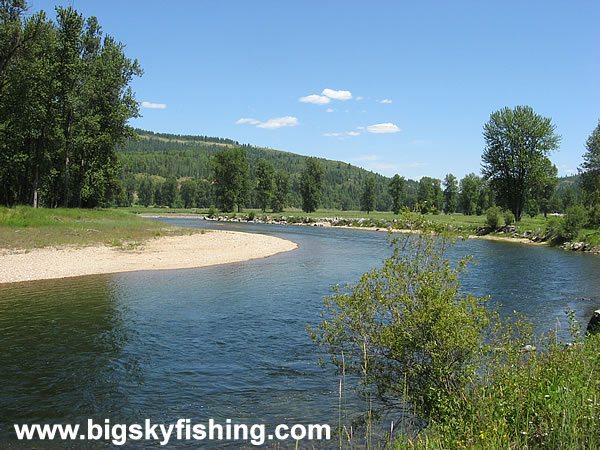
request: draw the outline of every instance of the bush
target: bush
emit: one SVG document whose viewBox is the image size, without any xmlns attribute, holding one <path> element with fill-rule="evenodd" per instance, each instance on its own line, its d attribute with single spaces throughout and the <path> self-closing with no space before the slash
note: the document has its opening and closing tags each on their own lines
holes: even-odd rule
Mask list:
<svg viewBox="0 0 600 450">
<path fill-rule="evenodd" d="M 563 228 L 564 234 L 566 239 L 575 239 L 580 230 L 587 224 L 588 220 L 588 215 L 586 210 L 581 206 L 578 205 L 567 208 L 566 213 L 563 219 Z"/>
<path fill-rule="evenodd" d="M 498 207 L 490 207 L 486 213 L 486 225 L 492 230 L 497 230 L 500 226 L 501 216 L 502 210 Z"/>
<path fill-rule="evenodd" d="M 591 227 L 596 227 L 600 226 L 600 204 L 596 204 L 591 208 L 589 212 L 589 216 L 588 225 Z"/>
<path fill-rule="evenodd" d="M 210 218 L 214 218 L 216 214 L 216 209 L 214 205 L 210 205 L 208 212 L 208 217 Z"/>
<path fill-rule="evenodd" d="M 256 216 L 254 211 L 252 211 L 248 214 L 247 219 L 248 221 L 252 221 L 254 220 Z"/>
<path fill-rule="evenodd" d="M 515 222 L 515 217 L 513 213 L 511 211 L 507 210 L 503 212 L 504 222 L 507 227 Z"/>
<path fill-rule="evenodd" d="M 484 305 L 485 299 L 464 295 L 460 291 L 459 277 L 469 259 L 462 259 L 452 266 L 445 256 L 445 251 L 455 242 L 437 226 L 428 224 L 424 220 L 405 217 L 405 222 L 413 221 L 413 229 L 425 231 L 418 234 L 408 234 L 392 240 L 393 256 L 384 260 L 383 267 L 365 273 L 357 284 L 335 289 L 335 293 L 325 299 L 324 319 L 319 328 L 310 329 L 313 340 L 331 354 L 334 363 L 341 372 L 359 374 L 361 393 L 378 399 L 383 409 L 387 406 L 393 409 L 410 401 L 420 418 L 442 422 L 452 417 L 455 411 L 464 407 L 462 394 L 475 376 L 484 343 L 485 330 L 490 325 L 493 315 Z"/>
</svg>

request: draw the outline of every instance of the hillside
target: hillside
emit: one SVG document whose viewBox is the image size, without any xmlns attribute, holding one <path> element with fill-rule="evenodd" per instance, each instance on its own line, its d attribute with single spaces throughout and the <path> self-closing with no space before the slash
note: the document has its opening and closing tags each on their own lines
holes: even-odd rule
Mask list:
<svg viewBox="0 0 600 450">
<path fill-rule="evenodd" d="M 254 180 L 254 172 L 259 160 L 265 159 L 273 163 L 276 169 L 287 171 L 290 176 L 291 185 L 289 199 L 289 207 L 300 207 L 299 178 L 307 157 L 288 152 L 252 146 L 227 139 L 204 136 L 177 135 L 162 133 L 155 133 L 136 129 L 139 139 L 130 141 L 118 149 L 118 154 L 122 164 L 125 177 L 132 174 L 148 174 L 162 177 L 193 178 L 203 180 L 209 180 L 211 176 L 211 157 L 220 149 L 227 146 L 240 147 L 246 149 L 250 170 L 250 178 Z M 389 210 L 391 201 L 387 188 L 390 179 L 344 162 L 320 159 L 325 171 L 325 178 L 322 207 L 327 209 L 356 210 L 360 209 L 360 197 L 367 177 L 371 176 L 375 177 L 377 189 L 377 210 Z M 416 196 L 418 183 L 408 179 L 407 185 L 408 203 Z M 252 194 L 249 206 L 253 206 Z"/>
</svg>

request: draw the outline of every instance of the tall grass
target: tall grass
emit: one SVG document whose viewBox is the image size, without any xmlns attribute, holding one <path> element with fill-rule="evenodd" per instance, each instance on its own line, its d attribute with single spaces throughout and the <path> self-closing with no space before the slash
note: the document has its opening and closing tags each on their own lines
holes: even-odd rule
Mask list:
<svg viewBox="0 0 600 450">
<path fill-rule="evenodd" d="M 465 409 L 454 412 L 454 417 L 445 424 L 433 423 L 426 429 L 411 436 L 404 435 L 395 440 L 394 447 L 399 449 L 416 448 L 504 448 L 509 449 L 532 448 L 600 448 L 600 334 L 582 340 L 580 327 L 573 327 L 574 341 L 567 344 L 557 341 L 554 332 L 541 339 L 537 344 L 544 347 L 543 351 L 524 352 L 516 346 L 502 349 L 490 361 L 484 377 L 465 394 Z"/>
<path fill-rule="evenodd" d="M 9 249 L 20 248 L 28 249 L 38 247 L 72 245 L 77 246 L 95 245 L 101 243 L 114 246 L 116 242 L 123 244 L 142 241 L 163 234 L 189 234 L 190 229 L 167 226 L 162 223 L 145 219 L 124 211 L 105 209 L 62 209 L 33 208 L 28 206 L 18 206 L 13 208 L 0 207 L 0 247 Z"/>
</svg>

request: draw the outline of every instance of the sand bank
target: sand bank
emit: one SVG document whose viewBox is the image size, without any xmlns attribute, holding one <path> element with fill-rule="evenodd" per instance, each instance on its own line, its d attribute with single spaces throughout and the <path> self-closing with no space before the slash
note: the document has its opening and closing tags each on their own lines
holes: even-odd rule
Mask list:
<svg viewBox="0 0 600 450">
<path fill-rule="evenodd" d="M 0 283 L 61 278 L 85 275 L 147 270 L 156 270 L 194 268 L 220 264 L 244 261 L 271 256 L 281 252 L 290 251 L 298 247 L 296 243 L 272 236 L 226 231 L 212 231 L 201 234 L 153 238 L 133 250 L 124 250 L 118 247 L 99 246 L 79 248 L 45 248 L 26 251 L 0 251 Z"/>
</svg>

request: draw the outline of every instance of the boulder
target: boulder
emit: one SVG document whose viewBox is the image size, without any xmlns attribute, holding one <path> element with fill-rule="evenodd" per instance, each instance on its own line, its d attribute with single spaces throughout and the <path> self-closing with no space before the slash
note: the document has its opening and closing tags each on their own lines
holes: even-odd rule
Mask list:
<svg viewBox="0 0 600 450">
<path fill-rule="evenodd" d="M 587 327 L 587 331 L 590 335 L 594 335 L 595 334 L 600 333 L 600 309 L 595 311 L 594 311 L 593 315 L 589 322 Z"/>
</svg>

